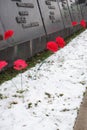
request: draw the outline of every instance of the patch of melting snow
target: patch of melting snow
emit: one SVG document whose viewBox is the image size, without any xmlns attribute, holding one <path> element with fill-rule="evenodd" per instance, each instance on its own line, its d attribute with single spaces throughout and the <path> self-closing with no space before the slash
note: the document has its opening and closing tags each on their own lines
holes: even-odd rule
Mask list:
<svg viewBox="0 0 87 130">
<path fill-rule="evenodd" d="M 82 101 L 83 95 L 85 91 L 87 84 L 87 41 L 87 30 L 81 34 L 74 39 L 66 46 L 62 49 L 48 58 L 47 58 L 45 63 L 41 66 L 40 70 L 36 73 L 38 66 L 42 63 L 39 63 L 34 67 L 30 69 L 22 74 L 23 78 L 23 92 L 20 91 L 21 87 L 21 78 L 20 74 L 16 76 L 16 77 L 9 81 L 7 81 L 0 86 L 0 130 L 8 130 L 6 129 L 13 130 L 73 130 L 74 123 L 77 116 L 77 112 L 79 108 Z M 16 88 L 13 83 L 13 81 L 16 85 Z"/>
</svg>

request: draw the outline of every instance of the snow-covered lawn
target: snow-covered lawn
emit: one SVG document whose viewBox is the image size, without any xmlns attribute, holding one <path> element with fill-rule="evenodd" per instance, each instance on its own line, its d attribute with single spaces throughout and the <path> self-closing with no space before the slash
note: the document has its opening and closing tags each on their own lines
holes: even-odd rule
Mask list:
<svg viewBox="0 0 87 130">
<path fill-rule="evenodd" d="M 87 84 L 87 30 L 81 34 L 74 39 L 66 46 L 62 49 L 57 52 L 47 59 L 46 60 L 46 61 L 41 67 L 37 74 L 36 73 L 37 67 L 38 69 L 39 64 L 38 64 L 33 68 L 30 69 L 22 74 L 24 92 L 22 93 L 16 91 L 21 89 L 21 74 L 20 74 L 16 77 L 12 79 L 12 81 L 8 81 L 4 83 L 0 86 L 0 130 L 73 130 L 74 123 L 77 116 L 77 112 L 79 108 L 82 101 L 83 95 L 85 91 Z M 12 82 L 16 83 L 16 88 L 14 85 Z"/>
</svg>

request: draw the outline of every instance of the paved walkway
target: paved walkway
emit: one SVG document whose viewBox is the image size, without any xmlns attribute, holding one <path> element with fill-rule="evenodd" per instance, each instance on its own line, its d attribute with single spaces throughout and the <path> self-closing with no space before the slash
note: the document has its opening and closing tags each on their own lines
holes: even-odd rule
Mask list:
<svg viewBox="0 0 87 130">
<path fill-rule="evenodd" d="M 87 90 L 84 98 L 83 101 L 83 103 L 81 105 L 78 116 L 77 117 L 76 124 L 75 122 L 74 130 L 87 130 Z"/>
</svg>

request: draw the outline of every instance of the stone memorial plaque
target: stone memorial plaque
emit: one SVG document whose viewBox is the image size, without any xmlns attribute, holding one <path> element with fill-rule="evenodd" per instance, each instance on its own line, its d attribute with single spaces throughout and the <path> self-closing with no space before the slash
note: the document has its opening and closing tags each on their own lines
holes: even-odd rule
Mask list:
<svg viewBox="0 0 87 130">
<path fill-rule="evenodd" d="M 14 33 L 13 37 L 8 40 L 9 44 L 11 44 L 12 45 L 21 43 L 26 42 L 28 41 L 36 38 L 45 35 L 44 29 L 42 21 L 39 10 L 38 5 L 36 0 L 0 0 L 0 14 L 1 22 L 3 23 L 4 27 L 5 30 L 3 31 L 9 30 L 9 29 L 14 31 Z"/>
<path fill-rule="evenodd" d="M 78 5 L 80 5 L 81 10 L 83 18 L 84 19 L 87 21 L 87 0 L 81 0 L 83 1 L 80 0 L 76 1 L 78 2 Z"/>
<path fill-rule="evenodd" d="M 78 13 L 78 9 L 76 3 L 76 1 L 74 0 L 67 0 L 68 5 L 71 16 L 71 20 L 74 21 L 80 22 L 78 21 L 80 21 L 79 18 Z"/>
<path fill-rule="evenodd" d="M 64 26 L 60 11 L 57 3 L 57 0 L 38 0 L 38 1 L 40 8 L 43 19 L 43 20 L 47 34 L 53 34 L 51 33 L 57 32 L 64 29 Z"/>
<path fill-rule="evenodd" d="M 76 6 L 77 4 L 77 9 L 78 13 L 77 14 L 80 22 L 82 20 L 83 16 L 82 11 L 80 5 L 79 3 L 78 5 L 78 0 L 75 0 Z"/>
<path fill-rule="evenodd" d="M 68 28 L 66 27 L 71 27 L 71 18 L 69 10 L 67 3 L 67 1 L 65 0 L 57 0 L 58 2 L 59 7 L 61 12 L 64 23 L 65 27 Z"/>
<path fill-rule="evenodd" d="M 7 47 L 8 45 L 7 41 L 4 40 L 4 29 L 2 23 L 0 21 L 0 50 L 2 50 L 2 49 Z"/>
</svg>

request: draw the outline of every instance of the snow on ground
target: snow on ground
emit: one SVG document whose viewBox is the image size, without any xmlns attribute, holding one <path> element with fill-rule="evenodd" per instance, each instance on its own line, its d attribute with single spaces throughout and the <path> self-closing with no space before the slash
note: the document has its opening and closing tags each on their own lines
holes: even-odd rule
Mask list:
<svg viewBox="0 0 87 130">
<path fill-rule="evenodd" d="M 47 59 L 45 63 L 43 64 L 38 72 L 36 71 L 38 67 L 41 63 L 36 65 L 36 66 L 23 73 L 22 75 L 23 83 L 22 81 L 24 91 L 22 94 L 20 90 L 21 88 L 21 74 L 9 81 L 7 81 L 0 86 L 0 130 L 73 130 L 74 123 L 77 116 L 77 112 L 79 108 L 82 101 L 83 95 L 85 91 L 87 84 L 87 34 L 87 30 L 81 34 L 74 39 L 66 46 L 62 49 L 57 52 Z"/>
</svg>

